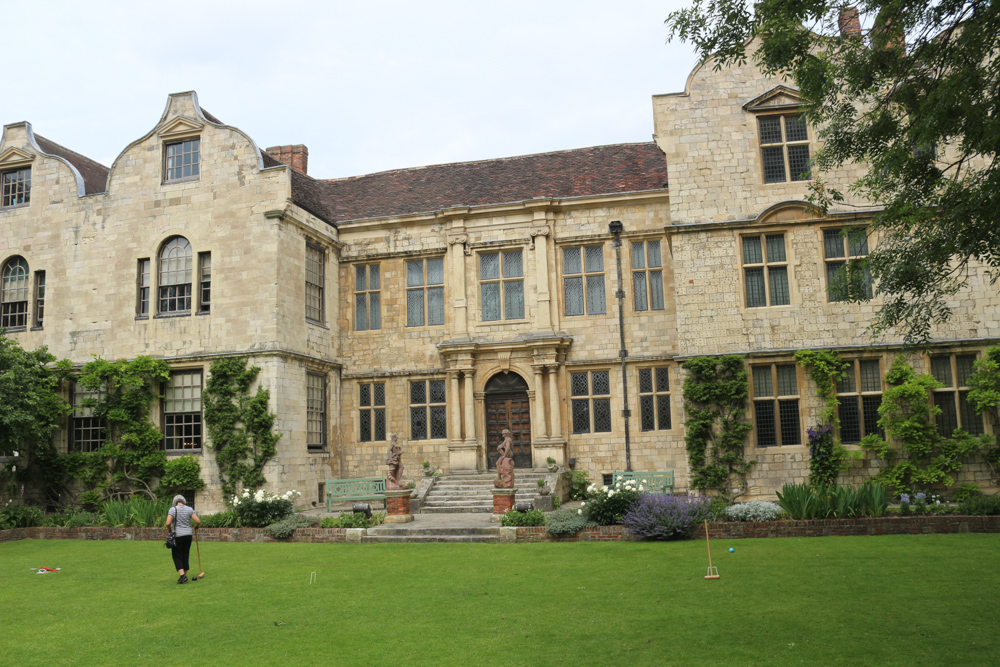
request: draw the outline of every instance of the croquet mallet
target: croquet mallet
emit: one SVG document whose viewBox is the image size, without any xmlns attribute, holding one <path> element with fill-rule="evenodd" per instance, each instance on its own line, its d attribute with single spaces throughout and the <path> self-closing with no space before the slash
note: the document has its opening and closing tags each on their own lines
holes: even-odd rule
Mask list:
<svg viewBox="0 0 1000 667">
<path fill-rule="evenodd" d="M 196 528 L 194 531 L 196 545 L 196 549 L 198 557 L 199 567 L 200 572 L 198 576 L 195 580 L 204 578 L 205 572 L 200 570 L 202 570 L 200 555 L 200 547 L 198 539 L 198 534 L 199 530 Z"/>
<path fill-rule="evenodd" d="M 712 566 L 710 545 L 707 521 L 706 519 L 704 523 L 705 528 L 706 540 L 708 551 L 709 564 L 707 574 L 704 578 L 708 579 L 716 579 L 721 578 L 716 567 Z"/>
</svg>

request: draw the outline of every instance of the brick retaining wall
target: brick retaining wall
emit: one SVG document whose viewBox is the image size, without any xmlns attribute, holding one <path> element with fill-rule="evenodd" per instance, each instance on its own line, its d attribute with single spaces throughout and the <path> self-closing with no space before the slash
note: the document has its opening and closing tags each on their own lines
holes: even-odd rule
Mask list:
<svg viewBox="0 0 1000 667">
<path fill-rule="evenodd" d="M 906 517 L 893 516 L 802 521 L 787 520 L 768 522 L 717 522 L 709 524 L 709 534 L 712 539 L 726 539 L 788 537 L 849 536 L 876 535 L 971 533 L 1000 533 L 1000 516 L 927 515 Z M 695 538 L 704 538 L 704 528 L 700 525 L 695 534 Z"/>
<path fill-rule="evenodd" d="M 76 528 L 54 527 L 33 527 L 0 531 L 0 542 L 24 539 L 60 539 L 164 541 L 167 535 L 162 528 L 142 528 L 80 527 Z M 346 542 L 346 529 L 297 528 L 289 540 L 277 540 L 264 528 L 204 528 L 199 531 L 199 541 L 212 542 L 276 542 L 329 543 Z"/>
<path fill-rule="evenodd" d="M 550 536 L 545 533 L 545 527 L 517 527 L 517 542 L 569 542 L 592 541 L 620 541 L 635 540 L 634 536 L 621 525 L 583 528 L 576 536 L 556 537 Z"/>
</svg>

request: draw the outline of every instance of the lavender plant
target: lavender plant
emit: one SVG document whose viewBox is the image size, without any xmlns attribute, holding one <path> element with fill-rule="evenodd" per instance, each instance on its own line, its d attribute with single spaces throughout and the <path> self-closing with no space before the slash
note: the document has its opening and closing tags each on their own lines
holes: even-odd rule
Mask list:
<svg viewBox="0 0 1000 667">
<path fill-rule="evenodd" d="M 633 534 L 644 539 L 670 540 L 688 538 L 698 525 L 709 518 L 711 502 L 709 498 L 702 496 L 649 493 L 641 495 L 624 517 L 622 522 Z"/>
</svg>

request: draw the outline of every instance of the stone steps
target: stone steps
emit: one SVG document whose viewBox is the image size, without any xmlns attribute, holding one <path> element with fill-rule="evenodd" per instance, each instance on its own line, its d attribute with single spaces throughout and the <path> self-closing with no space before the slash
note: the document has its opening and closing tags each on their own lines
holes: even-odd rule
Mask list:
<svg viewBox="0 0 1000 667">
<path fill-rule="evenodd" d="M 386 526 L 381 526 L 369 529 L 368 534 L 362 538 L 362 543 L 427 543 L 434 542 L 457 543 L 498 543 L 500 534 L 499 527 L 427 528 L 413 528 Z"/>
<path fill-rule="evenodd" d="M 493 491 L 495 477 L 494 473 L 459 473 L 438 477 L 422 503 L 420 513 L 492 513 Z M 544 479 L 546 473 L 536 472 L 523 472 L 517 471 L 515 480 L 516 502 L 534 501 L 537 496 L 537 480 Z"/>
</svg>

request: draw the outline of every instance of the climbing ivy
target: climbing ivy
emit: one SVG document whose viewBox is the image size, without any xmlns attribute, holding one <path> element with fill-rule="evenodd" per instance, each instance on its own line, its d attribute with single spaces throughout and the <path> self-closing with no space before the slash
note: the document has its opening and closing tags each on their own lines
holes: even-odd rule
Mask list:
<svg viewBox="0 0 1000 667">
<path fill-rule="evenodd" d="M 928 490 L 935 484 L 954 485 L 952 474 L 961 470 L 964 460 L 976 454 L 985 454 L 992 444 L 990 435 L 972 436 L 959 428 L 949 437 L 940 435 L 932 418 L 942 411 L 932 403 L 933 390 L 943 385 L 929 375 L 917 374 L 899 355 L 884 378 L 889 386 L 883 394 L 879 423 L 887 437 L 883 438 L 871 433 L 862 440 L 861 446 L 886 462 L 886 467 L 874 478 L 884 482 L 898 493 L 913 490 Z"/>
<path fill-rule="evenodd" d="M 682 367 L 687 373 L 683 389 L 687 416 L 685 441 L 692 478 L 691 483 L 692 488 L 716 490 L 729 501 L 745 493 L 747 488 L 747 476 L 757 461 L 745 459 L 745 439 L 752 427 L 743 417 L 749 392 L 748 375 L 743 357 L 736 355 L 726 355 L 719 357 L 699 357 L 683 362 Z"/>
<path fill-rule="evenodd" d="M 974 363 L 974 371 L 967 381 L 970 388 L 968 399 L 977 411 L 992 421 L 995 442 L 994 446 L 983 450 L 983 456 L 990 465 L 994 478 L 997 478 L 997 471 L 1000 466 L 1000 346 L 993 346 L 985 349 L 983 358 Z"/>
<path fill-rule="evenodd" d="M 261 369 L 255 366 L 249 367 L 246 357 L 229 357 L 220 359 L 212 363 L 203 399 L 205 421 L 219 468 L 221 485 L 227 501 L 236 494 L 239 487 L 256 489 L 266 482 L 262 471 L 267 462 L 275 456 L 277 442 L 282 435 L 271 432 L 276 415 L 268 411 L 269 391 L 263 387 L 258 387 L 256 393 L 251 396 L 250 389 Z"/>
<path fill-rule="evenodd" d="M 846 470 L 850 460 L 861 453 L 848 451 L 834 435 L 835 428 L 839 426 L 837 388 L 837 381 L 844 378 L 850 368 L 850 364 L 842 360 L 837 353 L 829 350 L 803 350 L 796 352 L 795 359 L 809 374 L 816 388 L 818 396 L 823 400 L 824 406 L 818 417 L 818 425 L 807 430 L 810 448 L 810 471 L 809 482 L 813 485 L 830 485 L 835 484 L 840 473 Z"/>
</svg>

